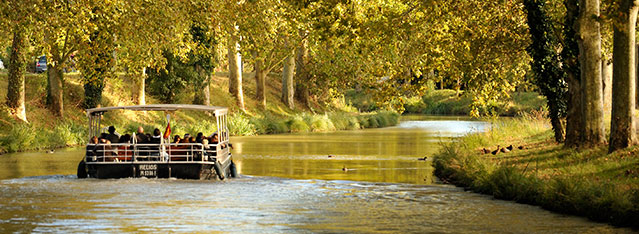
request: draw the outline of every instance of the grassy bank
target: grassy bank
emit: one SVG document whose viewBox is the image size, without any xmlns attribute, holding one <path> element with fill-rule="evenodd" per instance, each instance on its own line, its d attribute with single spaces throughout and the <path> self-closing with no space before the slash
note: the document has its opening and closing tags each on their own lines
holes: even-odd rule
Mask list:
<svg viewBox="0 0 639 234">
<path fill-rule="evenodd" d="M 444 89 L 445 90 L 432 90 L 427 92 L 424 96 L 409 98 L 405 105 L 405 113 L 427 114 L 448 115 L 469 115 L 471 110 L 470 106 L 472 102 L 472 96 L 463 93 L 458 97 L 456 91 Z M 505 116 L 517 116 L 537 110 L 545 108 L 545 99 L 537 93 L 531 92 L 514 92 L 509 99 L 499 102 L 489 103 L 480 113 L 490 113 L 494 115 Z"/>
<path fill-rule="evenodd" d="M 228 125 L 232 135 L 247 135 L 298 132 L 314 132 L 383 127 L 397 124 L 399 115 L 391 112 L 380 112 L 360 113 L 346 112 L 344 107 L 338 105 L 328 106 L 315 103 L 309 108 L 303 107 L 302 103 L 296 103 L 297 108 L 293 109 L 287 108 L 279 99 L 280 78 L 269 77 L 267 88 L 267 107 L 263 108 L 252 98 L 255 94 L 255 84 L 253 79 L 244 79 L 244 89 L 246 112 L 240 111 L 235 101 L 228 92 L 228 80 L 225 73 L 221 73 L 214 77 L 210 87 L 211 93 L 211 105 L 229 107 L 230 113 Z M 46 108 L 46 76 L 42 74 L 27 74 L 26 79 L 26 108 L 28 124 L 15 119 L 5 105 L 0 106 L 0 153 L 22 151 L 47 149 L 86 144 L 87 138 L 87 120 L 82 105 L 83 91 L 79 73 L 67 73 L 65 77 L 64 92 L 64 102 L 65 114 L 63 118 L 54 117 Z M 143 126 L 146 132 L 152 132 L 155 127 L 163 130 L 166 125 L 164 112 L 142 112 L 120 111 L 106 113 L 102 126 L 114 125 L 121 134 L 134 132 L 138 126 Z M 173 134 L 180 134 L 201 132 L 210 134 L 215 131 L 214 119 L 208 113 L 193 111 L 179 111 L 171 114 Z M 119 79 L 107 81 L 103 94 L 102 106 L 115 106 L 134 105 L 134 83 L 121 73 Z M 6 97 L 7 89 L 6 71 L 0 71 L 0 97 Z M 194 93 L 186 92 L 178 96 L 179 103 L 191 103 Z M 147 93 L 147 104 L 160 103 L 155 98 Z M 253 77 L 248 72 L 245 77 Z"/>
<path fill-rule="evenodd" d="M 453 115 L 469 115 L 471 110 L 472 96 L 463 92 L 458 97 L 456 91 L 447 89 L 441 90 L 428 90 L 424 96 L 405 97 L 404 113 L 409 114 Z M 499 102 L 488 103 L 481 111 L 481 113 L 504 116 L 519 116 L 523 114 L 541 110 L 545 108 L 545 98 L 534 92 L 513 92 L 509 98 Z M 351 90 L 345 94 L 345 99 L 353 106 L 359 110 L 364 111 L 374 111 L 379 108 L 371 96 L 362 91 Z"/>
<path fill-rule="evenodd" d="M 517 202 L 538 205 L 553 211 L 583 216 L 598 221 L 608 222 L 617 225 L 639 227 L 639 146 L 607 155 L 605 146 L 584 150 L 568 149 L 552 141 L 552 133 L 546 119 L 528 117 L 496 121 L 489 132 L 470 135 L 449 144 L 445 144 L 434 160 L 435 174 L 444 181 L 501 199 L 513 200 Z M 514 150 L 507 153 L 485 154 L 480 151 L 484 148 L 495 150 L 498 145 L 504 146 L 514 145 Z M 525 149 L 517 149 L 521 145 Z"/>
</svg>

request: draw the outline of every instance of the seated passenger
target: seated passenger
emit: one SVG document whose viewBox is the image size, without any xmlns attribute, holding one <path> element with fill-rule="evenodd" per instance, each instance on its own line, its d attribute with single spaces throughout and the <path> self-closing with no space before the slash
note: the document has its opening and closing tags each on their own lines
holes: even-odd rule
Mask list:
<svg viewBox="0 0 639 234">
<path fill-rule="evenodd" d="M 149 139 L 149 138 L 144 132 L 144 130 L 142 126 L 139 126 L 137 131 L 136 136 L 137 143 L 142 144 L 148 143 Z"/>
<path fill-rule="evenodd" d="M 150 140 L 150 143 L 155 144 L 160 144 L 161 142 L 161 133 L 159 129 L 157 128 L 155 128 L 153 134 L 153 135 Z"/>
<path fill-rule="evenodd" d="M 179 135 L 175 135 L 173 139 L 173 143 L 180 143 L 181 139 L 182 140 L 180 136 Z"/>
<path fill-rule="evenodd" d="M 115 127 L 113 126 L 109 126 L 108 131 L 109 133 L 106 138 L 108 140 L 112 143 L 119 143 L 120 137 L 120 136 L 115 133 Z"/>
<path fill-rule="evenodd" d="M 126 134 L 124 135 L 120 138 L 119 143 L 125 143 L 130 144 L 131 142 L 132 137 L 131 136 L 130 134 Z"/>
<path fill-rule="evenodd" d="M 99 142 L 98 143 L 98 138 L 95 136 L 93 136 L 90 140 L 90 141 L 86 148 L 86 155 L 89 156 L 96 156 L 96 151 L 98 147 L 97 145 Z"/>
<path fill-rule="evenodd" d="M 204 138 L 204 137 L 202 132 L 199 132 L 196 137 L 195 141 L 197 142 L 195 143 L 202 143 L 202 141 Z"/>
</svg>

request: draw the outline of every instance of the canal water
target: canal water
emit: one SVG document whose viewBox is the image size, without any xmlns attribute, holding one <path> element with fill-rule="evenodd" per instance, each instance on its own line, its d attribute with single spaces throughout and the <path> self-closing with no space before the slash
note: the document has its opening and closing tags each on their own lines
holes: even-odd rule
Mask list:
<svg viewBox="0 0 639 234">
<path fill-rule="evenodd" d="M 102 233 L 126 232 L 241 233 L 550 233 L 626 233 L 632 230 L 618 228 L 577 217 L 557 214 L 532 206 L 497 200 L 440 183 L 432 176 L 431 157 L 441 144 L 464 134 L 489 128 L 488 124 L 455 117 L 439 118 L 412 117 L 404 119 L 399 126 L 389 128 L 325 133 L 290 134 L 232 138 L 234 158 L 242 177 L 224 181 L 200 181 L 169 179 L 120 179 L 116 180 L 76 179 L 75 169 L 82 156 L 82 149 L 68 149 L 49 154 L 40 152 L 0 155 L 0 233 L 19 232 L 79 232 Z M 417 160 L 426 156 L 427 160 Z"/>
</svg>

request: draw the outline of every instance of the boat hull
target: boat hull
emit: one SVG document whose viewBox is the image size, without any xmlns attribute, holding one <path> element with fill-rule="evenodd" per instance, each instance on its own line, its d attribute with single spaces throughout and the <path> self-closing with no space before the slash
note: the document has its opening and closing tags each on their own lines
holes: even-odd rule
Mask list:
<svg viewBox="0 0 639 234">
<path fill-rule="evenodd" d="M 229 158 L 225 163 L 215 162 L 144 162 L 110 163 L 106 162 L 100 163 L 86 163 L 86 171 L 89 178 L 109 179 L 122 178 L 136 178 L 140 177 L 153 178 L 169 178 L 188 179 L 211 180 L 222 180 L 231 176 L 231 166 L 232 162 Z"/>
</svg>

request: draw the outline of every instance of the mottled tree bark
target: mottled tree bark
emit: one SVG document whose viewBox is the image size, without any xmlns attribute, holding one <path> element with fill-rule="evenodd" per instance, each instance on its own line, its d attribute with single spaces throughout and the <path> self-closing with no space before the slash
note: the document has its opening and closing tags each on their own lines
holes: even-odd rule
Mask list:
<svg viewBox="0 0 639 234">
<path fill-rule="evenodd" d="M 47 68 L 48 84 L 48 88 L 47 103 L 49 108 L 53 114 L 57 116 L 62 117 L 64 112 L 63 99 L 63 73 L 62 69 L 59 65 L 49 64 Z"/>
<path fill-rule="evenodd" d="M 253 56 L 256 58 L 255 67 L 256 93 L 256 99 L 265 109 L 266 105 L 266 96 L 265 87 L 267 72 L 265 69 L 263 59 L 261 59 L 257 58 L 258 55 L 256 51 Z"/>
<path fill-rule="evenodd" d="M 600 4 L 599 0 L 580 0 L 580 13 L 577 22 L 577 28 L 581 69 L 581 76 L 582 102 L 583 106 L 582 113 L 582 143 L 586 146 L 591 146 L 603 143 L 604 139 L 603 109 L 601 71 L 601 41 L 599 17 L 600 15 Z"/>
<path fill-rule="evenodd" d="M 239 108 L 243 110 L 245 109 L 243 100 L 242 81 L 241 60 L 238 49 L 239 45 L 237 42 L 237 37 L 234 35 L 230 35 L 228 43 L 228 50 L 229 72 L 229 91 L 236 99 Z"/>
<path fill-rule="evenodd" d="M 609 152 L 628 147 L 634 143 L 636 136 L 633 114 L 635 103 L 635 80 L 636 76 L 635 57 L 635 32 L 638 6 L 639 1 L 631 0 L 623 0 L 618 2 L 620 13 L 617 24 L 613 24 L 614 35 L 613 52 L 613 75 L 611 129 L 609 143 Z"/>
<path fill-rule="evenodd" d="M 566 10 L 564 34 L 564 49 L 562 50 L 563 68 L 566 73 L 566 78 L 568 85 L 568 100 L 566 122 L 566 128 L 565 145 L 571 147 L 577 146 L 581 141 L 581 134 L 580 130 L 582 125 L 581 123 L 582 117 L 581 90 L 580 67 L 578 56 L 579 54 L 579 46 L 577 42 L 575 27 L 579 12 L 578 0 L 565 0 L 564 3 Z"/>
<path fill-rule="evenodd" d="M 146 104 L 145 99 L 145 86 L 146 72 L 146 68 L 142 68 L 142 70 L 141 74 L 136 74 L 137 77 L 135 78 L 137 83 L 137 104 L 140 105 L 144 105 Z"/>
<path fill-rule="evenodd" d="M 310 107 L 310 90 L 309 92 L 310 75 L 307 66 L 308 60 L 308 56 L 307 43 L 305 39 L 301 45 L 298 49 L 296 60 L 296 70 L 295 74 L 296 78 L 295 91 L 295 96 L 297 100 L 304 104 L 305 107 Z"/>
<path fill-rule="evenodd" d="M 24 29 L 21 25 L 16 25 L 13 30 L 13 40 L 11 50 L 8 76 L 7 99 L 7 106 L 12 109 L 13 114 L 19 119 L 27 123 L 25 104 L 25 82 L 24 73 L 26 69 L 26 64 L 24 51 L 26 46 L 27 41 L 24 34 L 25 34 Z"/>
<path fill-rule="evenodd" d="M 284 65 L 282 75 L 282 100 L 286 106 L 292 109 L 294 108 L 294 79 L 293 81 L 295 70 L 295 55 L 291 53 L 284 61 Z"/>
</svg>

